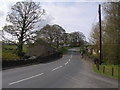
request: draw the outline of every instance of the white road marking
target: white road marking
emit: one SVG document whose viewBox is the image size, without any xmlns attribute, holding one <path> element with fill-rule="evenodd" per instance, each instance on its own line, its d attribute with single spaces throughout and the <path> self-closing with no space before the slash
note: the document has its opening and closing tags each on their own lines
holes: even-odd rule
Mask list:
<svg viewBox="0 0 120 90">
<path fill-rule="evenodd" d="M 67 65 L 69 63 L 67 62 L 64 64 Z"/>
<path fill-rule="evenodd" d="M 35 75 L 27 78 L 16 81 L 14 82 L 8 84 L 11 85 L 12 85 L 20 82 L 34 78 L 40 76 L 44 74 L 45 73 L 41 73 L 36 75 Z"/>
<path fill-rule="evenodd" d="M 62 67 L 64 66 L 60 66 L 58 67 L 53 69 L 52 71 L 53 71 Z"/>
<path fill-rule="evenodd" d="M 70 59 L 69 60 L 70 62 Z"/>
</svg>

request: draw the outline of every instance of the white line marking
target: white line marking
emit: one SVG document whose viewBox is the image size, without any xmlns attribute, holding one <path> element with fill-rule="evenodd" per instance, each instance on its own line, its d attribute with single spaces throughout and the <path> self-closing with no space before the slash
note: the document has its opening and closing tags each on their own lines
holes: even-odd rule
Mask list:
<svg viewBox="0 0 120 90">
<path fill-rule="evenodd" d="M 27 78 L 23 79 L 10 83 L 8 84 L 11 85 L 12 85 L 20 82 L 34 78 L 40 76 L 44 74 L 45 73 L 40 73 L 42 74 L 38 74 Z"/>
<path fill-rule="evenodd" d="M 69 63 L 67 62 L 64 64 L 67 65 Z"/>
<path fill-rule="evenodd" d="M 70 62 L 70 59 L 69 60 Z"/>
<path fill-rule="evenodd" d="M 64 66 L 60 66 L 58 67 L 53 69 L 52 71 L 53 71 L 62 67 Z"/>
</svg>

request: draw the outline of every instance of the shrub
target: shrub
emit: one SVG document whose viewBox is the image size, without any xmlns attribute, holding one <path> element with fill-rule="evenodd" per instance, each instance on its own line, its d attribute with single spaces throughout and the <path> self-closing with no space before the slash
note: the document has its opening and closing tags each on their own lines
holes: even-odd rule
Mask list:
<svg viewBox="0 0 120 90">
<path fill-rule="evenodd" d="M 89 56 L 94 59 L 96 58 L 99 58 L 99 55 L 97 54 L 93 54 Z"/>
<path fill-rule="evenodd" d="M 67 53 L 67 48 L 63 47 L 59 47 L 61 48 L 58 48 L 58 52 L 63 53 Z"/>
</svg>

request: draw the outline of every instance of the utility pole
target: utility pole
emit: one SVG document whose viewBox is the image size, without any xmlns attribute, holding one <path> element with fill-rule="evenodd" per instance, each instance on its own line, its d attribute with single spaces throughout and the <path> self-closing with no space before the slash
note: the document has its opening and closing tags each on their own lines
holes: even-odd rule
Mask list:
<svg viewBox="0 0 120 90">
<path fill-rule="evenodd" d="M 102 57 L 102 34 L 101 21 L 101 5 L 99 3 L 99 11 L 98 9 L 99 17 L 99 24 L 100 34 L 99 38 L 101 39 L 99 39 L 100 45 L 99 51 L 100 55 L 99 60 L 99 65 L 101 65 Z"/>
</svg>

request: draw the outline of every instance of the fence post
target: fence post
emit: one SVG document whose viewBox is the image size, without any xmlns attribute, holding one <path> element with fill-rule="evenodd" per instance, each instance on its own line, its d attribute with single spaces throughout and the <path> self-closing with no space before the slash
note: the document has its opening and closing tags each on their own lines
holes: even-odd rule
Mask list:
<svg viewBox="0 0 120 90">
<path fill-rule="evenodd" d="M 103 73 L 105 73 L 105 66 L 103 66 Z"/>
<path fill-rule="evenodd" d="M 114 68 L 112 66 L 112 77 L 114 74 Z"/>
<path fill-rule="evenodd" d="M 100 68 L 98 62 L 96 65 L 98 72 Z"/>
</svg>

